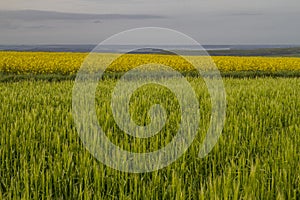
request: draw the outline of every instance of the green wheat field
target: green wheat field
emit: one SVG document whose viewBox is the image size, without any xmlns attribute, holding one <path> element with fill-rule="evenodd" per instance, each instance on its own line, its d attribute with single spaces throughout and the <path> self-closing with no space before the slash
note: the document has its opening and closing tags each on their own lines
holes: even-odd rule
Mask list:
<svg viewBox="0 0 300 200">
<path fill-rule="evenodd" d="M 132 174 L 118 171 L 106 166 L 94 158 L 85 148 L 78 135 L 72 116 L 72 91 L 74 80 L 49 81 L 45 80 L 30 80 L 4 81 L 0 83 L 0 199 L 298 199 L 300 195 L 300 92 L 300 78 L 263 77 L 249 78 L 223 78 L 227 97 L 226 121 L 221 137 L 212 151 L 206 158 L 199 158 L 198 154 L 209 125 L 211 108 L 209 94 L 202 79 L 195 77 L 188 78 L 199 99 L 201 121 L 197 137 L 186 153 L 175 162 L 163 169 L 148 173 Z M 179 119 L 179 106 L 173 94 L 165 88 L 153 85 L 148 85 L 137 90 L 131 100 L 130 112 L 138 124 L 149 123 L 148 110 L 153 103 L 161 103 L 169 115 L 169 119 L 164 130 L 154 137 L 147 139 L 135 139 L 119 130 L 113 118 L 110 108 L 110 94 L 118 80 L 107 78 L 99 84 L 96 97 L 98 103 L 96 107 L 98 120 L 112 142 L 124 149 L 136 152 L 148 152 L 159 149 L 171 141 Z"/>
</svg>

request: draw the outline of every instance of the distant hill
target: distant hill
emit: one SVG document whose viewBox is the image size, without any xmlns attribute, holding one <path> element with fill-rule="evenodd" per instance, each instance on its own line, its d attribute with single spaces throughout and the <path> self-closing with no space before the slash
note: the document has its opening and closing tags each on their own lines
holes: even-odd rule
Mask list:
<svg viewBox="0 0 300 200">
<path fill-rule="evenodd" d="M 279 56 L 300 57 L 300 45 L 296 46 L 297 45 L 204 45 L 203 48 L 212 56 Z M 143 54 L 154 54 L 171 55 L 175 54 L 186 55 L 207 55 L 207 53 L 203 51 L 196 51 L 200 48 L 196 46 L 171 46 L 155 48 L 139 48 L 138 46 L 124 45 L 109 45 L 105 46 L 101 46 L 101 48 L 98 48 L 98 52 L 115 53 Z M 96 45 L 0 45 L 0 51 L 14 51 L 47 52 L 89 52 L 93 51 Z M 138 50 L 131 50 L 136 49 Z"/>
<path fill-rule="evenodd" d="M 128 52 L 127 54 L 153 54 L 168 55 L 177 55 L 176 53 L 169 51 L 161 49 L 151 48 L 143 48 L 141 49 L 140 49 Z"/>
<path fill-rule="evenodd" d="M 217 51 L 208 51 L 210 55 L 215 56 L 283 56 L 296 57 L 300 57 L 300 47 L 294 47 L 290 48 L 267 48 L 251 50 L 235 50 L 221 51 L 223 50 Z"/>
</svg>

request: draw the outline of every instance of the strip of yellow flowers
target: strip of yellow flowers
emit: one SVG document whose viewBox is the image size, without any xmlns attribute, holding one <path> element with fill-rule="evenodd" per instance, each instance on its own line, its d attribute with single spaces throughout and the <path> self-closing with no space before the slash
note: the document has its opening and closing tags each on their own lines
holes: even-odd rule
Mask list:
<svg viewBox="0 0 300 200">
<path fill-rule="evenodd" d="M 0 72 L 6 73 L 25 74 L 74 74 L 78 71 L 88 54 L 89 53 L 60 53 L 38 52 L 8 52 L 2 51 L 0 54 Z M 211 57 L 219 70 L 224 72 L 233 71 L 299 71 L 300 69 L 300 58 L 288 57 L 246 57 L 224 56 L 215 56 Z M 172 67 L 176 70 L 183 72 L 195 71 L 194 67 L 180 56 L 172 55 L 154 55 L 146 54 L 140 55 L 126 54 L 121 56 L 111 64 L 107 71 L 108 72 L 124 72 L 142 64 L 153 63 L 157 63 L 166 65 Z M 206 56 L 191 56 L 190 59 L 193 59 L 202 66 L 205 71 L 205 62 L 210 58 Z M 109 59 L 113 54 L 100 54 L 102 55 L 100 60 L 105 58 Z"/>
</svg>

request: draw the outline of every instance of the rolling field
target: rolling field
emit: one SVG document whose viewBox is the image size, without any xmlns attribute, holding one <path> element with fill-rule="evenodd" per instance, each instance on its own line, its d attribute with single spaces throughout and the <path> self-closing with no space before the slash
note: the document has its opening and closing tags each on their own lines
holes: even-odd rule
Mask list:
<svg viewBox="0 0 300 200">
<path fill-rule="evenodd" d="M 196 94 L 200 109 L 200 126 L 196 137 L 189 149 L 176 161 L 165 168 L 152 172 L 137 174 L 121 172 L 106 166 L 93 157 L 80 139 L 74 121 L 72 111 L 72 90 L 75 82 L 72 77 L 66 81 L 63 77 L 74 76 L 87 54 L 75 53 L 32 53 L 0 52 L 0 75 L 10 77 L 9 79 L 0 79 L 0 153 L 0 199 L 298 199 L 300 195 L 300 100 L 300 79 L 288 77 L 223 78 L 227 99 L 226 122 L 221 136 L 213 150 L 204 158 L 197 157 L 210 122 L 211 108 L 210 96 L 202 78 L 195 76 L 186 76 Z M 171 91 L 159 85 L 149 84 L 136 90 L 130 100 L 130 113 L 133 120 L 140 125 L 150 124 L 149 110 L 153 104 L 161 104 L 169 117 L 164 127 L 157 135 L 146 139 L 134 138 L 120 130 L 114 119 L 110 106 L 112 93 L 118 81 L 116 74 L 129 70 L 134 60 L 138 58 L 140 64 L 154 60 L 164 64 L 171 65 L 180 72 L 191 72 L 191 67 L 170 56 L 146 55 L 126 55 L 107 70 L 114 76 L 105 78 L 99 82 L 96 93 L 96 107 L 97 119 L 107 136 L 114 144 L 127 151 L 143 153 L 156 151 L 169 143 L 173 138 L 180 123 L 180 110 L 178 101 Z M 213 58 L 221 72 L 228 73 L 260 72 L 265 73 L 298 73 L 300 69 L 300 58 L 228 57 L 217 57 Z M 29 80 L 13 79 L 17 76 L 28 76 Z M 44 80 L 34 79 L 40 75 Z"/>
</svg>

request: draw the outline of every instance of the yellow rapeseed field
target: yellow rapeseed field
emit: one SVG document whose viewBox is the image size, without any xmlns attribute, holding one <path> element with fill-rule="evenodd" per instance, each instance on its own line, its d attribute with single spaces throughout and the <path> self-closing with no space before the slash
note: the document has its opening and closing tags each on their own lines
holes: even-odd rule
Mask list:
<svg viewBox="0 0 300 200">
<path fill-rule="evenodd" d="M 89 53 L 60 53 L 38 52 L 0 52 L 0 72 L 4 73 L 25 74 L 74 74 L 78 71 L 88 54 Z M 300 71 L 300 58 L 278 57 L 245 57 L 223 56 L 216 56 L 212 58 L 219 70 L 224 72 L 233 71 L 272 71 L 270 72 L 279 71 Z M 187 72 L 195 70 L 187 61 L 180 57 L 175 55 L 140 55 L 127 54 L 123 55 L 110 65 L 106 72 L 122 72 L 127 71 L 139 65 L 150 63 L 158 63 L 173 67 L 175 69 L 182 72 Z M 193 59 L 201 65 L 205 66 L 205 62 L 209 57 L 191 56 L 190 59 Z M 107 59 L 114 54 L 105 54 Z"/>
</svg>

